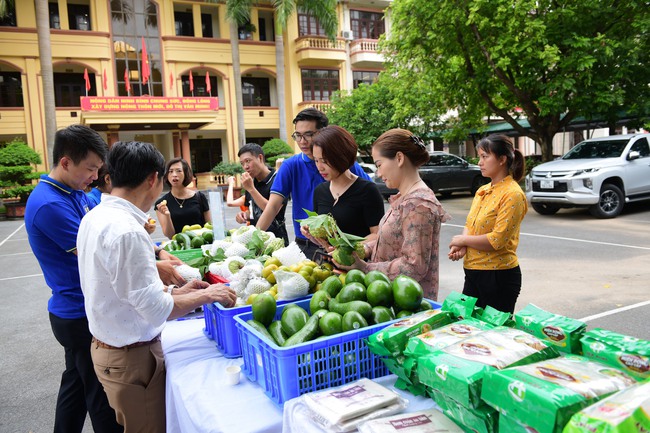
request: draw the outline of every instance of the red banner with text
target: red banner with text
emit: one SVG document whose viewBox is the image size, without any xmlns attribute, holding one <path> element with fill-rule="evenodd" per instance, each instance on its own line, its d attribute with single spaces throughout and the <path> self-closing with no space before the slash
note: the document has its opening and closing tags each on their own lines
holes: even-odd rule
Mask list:
<svg viewBox="0 0 650 433">
<path fill-rule="evenodd" d="M 132 111 L 213 111 L 218 110 L 218 97 L 81 97 L 81 107 L 82 111 L 98 111 L 109 112 Z"/>
</svg>

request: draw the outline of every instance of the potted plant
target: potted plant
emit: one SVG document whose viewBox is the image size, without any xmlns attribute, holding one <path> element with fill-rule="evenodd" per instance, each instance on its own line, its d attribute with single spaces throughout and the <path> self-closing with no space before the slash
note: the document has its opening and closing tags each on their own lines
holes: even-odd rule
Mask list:
<svg viewBox="0 0 650 433">
<path fill-rule="evenodd" d="M 243 169 L 239 163 L 222 161 L 213 168 L 212 171 L 215 175 L 217 184 L 223 186 L 227 186 L 228 184 L 227 178 L 231 176 L 236 176 L 243 173 Z M 237 198 L 241 196 L 241 188 L 234 188 L 233 190 L 234 198 Z M 224 198 L 227 191 L 227 187 L 224 190 Z"/>
<path fill-rule="evenodd" d="M 0 149 L 0 187 L 2 191 L 1 197 L 6 200 L 3 202 L 7 209 L 7 217 L 12 218 L 24 216 L 24 210 L 27 199 L 35 187 L 33 180 L 38 178 L 41 173 L 35 171 L 34 165 L 41 164 L 42 160 L 40 155 L 25 143 L 23 139 L 16 138 Z"/>
</svg>

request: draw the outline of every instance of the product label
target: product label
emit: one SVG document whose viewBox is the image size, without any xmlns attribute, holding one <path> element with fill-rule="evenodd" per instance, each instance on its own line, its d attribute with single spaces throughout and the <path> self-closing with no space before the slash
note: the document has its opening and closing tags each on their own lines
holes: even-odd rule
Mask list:
<svg viewBox="0 0 650 433">
<path fill-rule="evenodd" d="M 449 369 L 449 367 L 448 366 L 443 364 L 443 365 L 436 366 L 435 371 L 436 375 L 442 380 L 445 381 L 447 377 L 447 373 Z"/>
<path fill-rule="evenodd" d="M 330 395 L 336 398 L 340 399 L 349 398 L 358 394 L 365 392 L 365 388 L 361 386 L 352 386 L 352 387 L 339 391 L 334 391 L 330 393 Z"/>
<path fill-rule="evenodd" d="M 650 371 L 649 361 L 639 356 L 628 354 L 624 354 L 619 357 L 619 360 L 623 365 L 632 370 L 639 373 L 645 373 Z"/>
<path fill-rule="evenodd" d="M 561 329 L 554 326 L 547 326 L 542 329 L 542 332 L 551 340 L 556 342 L 560 342 L 566 339 L 566 335 L 565 334 Z"/>
<path fill-rule="evenodd" d="M 431 423 L 430 418 L 425 415 L 416 416 L 394 420 L 390 421 L 391 426 L 398 430 L 419 426 Z"/>
<path fill-rule="evenodd" d="M 487 356 L 491 355 L 491 351 L 490 348 L 484 345 L 471 343 L 462 343 L 461 346 L 464 352 L 468 355 L 472 355 Z"/>
<path fill-rule="evenodd" d="M 543 376 L 555 379 L 573 382 L 577 381 L 573 376 L 567 373 L 554 369 L 540 366 L 538 369 Z"/>
</svg>

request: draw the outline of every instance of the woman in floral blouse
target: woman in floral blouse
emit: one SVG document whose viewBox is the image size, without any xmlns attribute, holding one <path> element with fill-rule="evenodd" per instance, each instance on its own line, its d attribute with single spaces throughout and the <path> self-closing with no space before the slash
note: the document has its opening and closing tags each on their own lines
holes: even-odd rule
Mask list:
<svg viewBox="0 0 650 433">
<path fill-rule="evenodd" d="M 428 188 L 419 176 L 418 167 L 429 161 L 430 156 L 422 140 L 407 130 L 399 129 L 392 129 L 382 134 L 372 145 L 372 155 L 377 168 L 376 176 L 381 176 L 388 188 L 398 189 L 399 193 L 390 198 L 390 208 L 379 223 L 378 238 L 365 244 L 367 262 L 357 259 L 351 267 L 336 265 L 343 269 L 357 268 L 365 272 L 378 269 L 392 279 L 401 274 L 412 277 L 421 284 L 426 298 L 437 300 L 439 277 L 439 239 L 441 223 L 451 218 L 440 204 L 432 190 Z"/>
<path fill-rule="evenodd" d="M 453 262 L 464 257 L 465 280 L 463 293 L 478 298 L 477 306 L 482 307 L 489 305 L 501 311 L 512 313 L 521 288 L 522 277 L 516 253 L 519 241 L 520 225 L 527 211 L 527 203 L 525 195 L 518 183 L 524 175 L 524 158 L 521 152 L 515 149 L 506 135 L 492 135 L 478 142 L 477 149 L 482 176 L 491 178 L 491 183 L 483 186 L 477 191 L 471 206 L 462 235 L 456 235 L 451 239 L 449 257 Z"/>
</svg>

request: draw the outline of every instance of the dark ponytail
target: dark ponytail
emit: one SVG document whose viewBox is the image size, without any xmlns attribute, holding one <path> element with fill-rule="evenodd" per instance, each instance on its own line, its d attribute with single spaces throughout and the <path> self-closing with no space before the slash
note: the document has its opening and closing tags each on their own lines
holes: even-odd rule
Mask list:
<svg viewBox="0 0 650 433">
<path fill-rule="evenodd" d="M 525 163 L 523 154 L 519 150 L 514 148 L 513 144 L 507 136 L 500 134 L 494 134 L 482 139 L 478 144 L 476 148 L 492 154 L 498 157 L 505 156 L 507 160 L 507 166 L 509 174 L 511 174 L 514 180 L 518 182 L 523 178 L 525 169 Z"/>
</svg>

